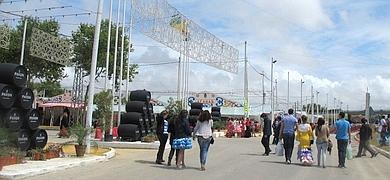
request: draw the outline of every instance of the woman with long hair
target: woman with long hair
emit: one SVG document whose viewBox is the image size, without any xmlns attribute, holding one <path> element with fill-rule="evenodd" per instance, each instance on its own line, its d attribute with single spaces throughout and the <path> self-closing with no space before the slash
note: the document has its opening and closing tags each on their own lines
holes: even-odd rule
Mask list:
<svg viewBox="0 0 390 180">
<path fill-rule="evenodd" d="M 325 121 L 323 118 L 319 118 L 317 122 L 317 126 L 315 129 L 316 143 L 317 151 L 318 149 L 317 158 L 318 166 L 321 166 L 321 162 L 322 163 L 322 167 L 325 168 L 326 150 L 327 152 L 328 144 L 329 134 L 329 129 L 327 125 L 325 125 Z"/>
<path fill-rule="evenodd" d="M 205 166 L 207 158 L 209 148 L 212 138 L 212 133 L 213 121 L 209 112 L 209 111 L 206 110 L 201 113 L 194 129 L 194 135 L 197 137 L 199 145 L 200 151 L 200 157 L 201 171 L 206 171 Z"/>
<path fill-rule="evenodd" d="M 184 153 L 185 149 L 191 149 L 192 147 L 191 133 L 187 116 L 188 116 L 188 111 L 186 110 L 182 110 L 179 115 L 177 119 L 175 121 L 175 137 L 173 141 L 173 148 L 178 150 L 177 156 L 177 160 L 176 164 L 177 168 L 182 169 L 180 168 L 186 167 L 184 161 Z"/>
</svg>

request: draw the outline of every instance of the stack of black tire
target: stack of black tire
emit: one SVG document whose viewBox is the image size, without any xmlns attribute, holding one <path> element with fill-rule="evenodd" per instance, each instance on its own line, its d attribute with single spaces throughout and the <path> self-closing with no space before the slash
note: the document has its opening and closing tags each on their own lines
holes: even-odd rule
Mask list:
<svg viewBox="0 0 390 180">
<path fill-rule="evenodd" d="M 121 114 L 120 124 L 118 128 L 118 135 L 122 141 L 137 141 L 148 134 L 154 131 L 152 127 L 154 123 L 153 108 L 152 104 L 150 104 L 151 94 L 149 91 L 143 90 L 137 90 L 135 91 L 131 91 L 129 101 L 126 105 L 126 113 Z"/>
<path fill-rule="evenodd" d="M 32 90 L 26 87 L 27 77 L 27 70 L 23 65 L 4 63 L 0 65 L 0 126 L 9 130 L 16 138 L 16 140 L 12 142 L 22 151 L 26 151 L 29 149 L 42 148 L 46 146 L 48 139 L 47 132 L 38 128 L 42 120 L 42 116 L 38 110 L 31 107 L 34 102 L 34 95 Z"/>
<path fill-rule="evenodd" d="M 189 112 L 189 122 L 191 127 L 195 127 L 195 126 L 200 114 L 201 114 L 203 106 L 203 103 L 197 103 L 193 102 L 195 103 L 191 103 L 191 108 Z"/>
<path fill-rule="evenodd" d="M 211 114 L 213 121 L 219 121 L 221 120 L 221 116 L 220 107 L 212 107 L 211 110 Z"/>
</svg>

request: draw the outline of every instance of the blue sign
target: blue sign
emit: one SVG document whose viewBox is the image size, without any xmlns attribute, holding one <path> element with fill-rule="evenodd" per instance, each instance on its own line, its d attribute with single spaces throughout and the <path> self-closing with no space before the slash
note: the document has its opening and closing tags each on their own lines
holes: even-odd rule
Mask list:
<svg viewBox="0 0 390 180">
<path fill-rule="evenodd" d="M 196 102 L 196 101 L 195 97 L 189 97 L 188 100 L 188 104 L 190 107 L 192 103 Z"/>
<path fill-rule="evenodd" d="M 220 107 L 224 105 L 224 101 L 223 98 L 219 97 L 218 98 L 217 96 L 215 105 L 218 107 Z"/>
</svg>

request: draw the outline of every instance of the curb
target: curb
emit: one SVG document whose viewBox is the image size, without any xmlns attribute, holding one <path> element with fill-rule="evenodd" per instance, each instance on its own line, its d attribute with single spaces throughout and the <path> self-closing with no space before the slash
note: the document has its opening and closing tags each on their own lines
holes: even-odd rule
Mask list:
<svg viewBox="0 0 390 180">
<path fill-rule="evenodd" d="M 26 178 L 34 176 L 41 175 L 58 171 L 63 170 L 70 168 L 84 166 L 95 163 L 99 162 L 103 162 L 115 157 L 116 153 L 116 149 L 110 148 L 110 152 L 104 153 L 104 156 L 97 156 L 95 157 L 87 156 L 82 159 L 74 159 L 72 160 L 70 159 L 66 160 L 69 162 L 60 162 L 54 163 L 55 159 L 46 161 L 46 162 L 50 162 L 53 163 L 52 166 L 48 165 L 40 165 L 40 167 L 30 168 L 27 167 L 30 165 L 24 164 L 13 165 L 5 169 L 3 167 L 3 171 L 0 172 L 0 179 L 17 179 Z M 42 163 L 43 162 L 39 162 L 29 161 L 30 164 L 36 163 L 34 164 Z M 19 169 L 15 168 L 15 166 L 19 166 Z M 75 162 L 73 160 L 77 160 L 79 161 Z M 24 170 L 19 170 L 22 168 Z"/>
<path fill-rule="evenodd" d="M 157 141 L 156 141 L 152 143 L 145 143 L 140 141 L 132 142 L 113 141 L 111 142 L 97 141 L 93 141 L 97 143 L 99 147 L 105 147 L 109 148 L 109 147 L 121 149 L 141 149 L 154 150 L 158 150 L 160 143 Z M 165 149 L 170 149 L 170 147 L 169 143 L 167 143 Z"/>
<path fill-rule="evenodd" d="M 372 147 L 382 155 L 389 159 L 390 159 L 390 153 L 380 148 L 375 146 L 370 146 Z"/>
<path fill-rule="evenodd" d="M 388 152 L 378 147 L 371 145 L 371 147 L 377 151 L 382 155 L 389 159 L 390 159 L 390 152 Z M 354 135 L 354 139 L 357 141 L 359 141 L 359 140 L 356 135 Z"/>
<path fill-rule="evenodd" d="M 108 160 L 112 158 L 115 157 L 116 153 L 116 150 L 114 148 L 110 148 L 110 151 L 105 153 L 104 154 L 104 155 L 107 161 Z"/>
</svg>

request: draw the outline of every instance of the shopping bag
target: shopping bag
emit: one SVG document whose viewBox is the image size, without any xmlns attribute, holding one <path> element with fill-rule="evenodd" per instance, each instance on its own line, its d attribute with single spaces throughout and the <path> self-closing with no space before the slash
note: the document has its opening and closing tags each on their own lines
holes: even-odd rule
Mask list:
<svg viewBox="0 0 390 180">
<path fill-rule="evenodd" d="M 346 154 L 348 160 L 352 160 L 353 159 L 352 150 L 351 144 L 348 144 Z"/>
<path fill-rule="evenodd" d="M 282 143 L 280 142 L 279 141 L 275 149 L 275 152 L 277 156 L 283 156 L 284 154 L 284 148 Z"/>
</svg>

